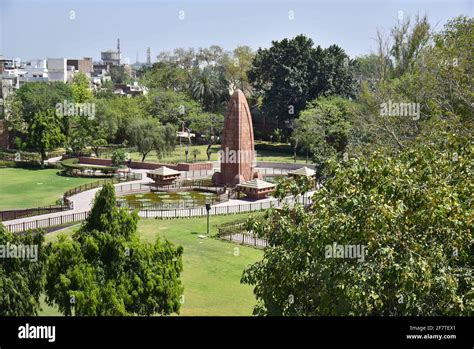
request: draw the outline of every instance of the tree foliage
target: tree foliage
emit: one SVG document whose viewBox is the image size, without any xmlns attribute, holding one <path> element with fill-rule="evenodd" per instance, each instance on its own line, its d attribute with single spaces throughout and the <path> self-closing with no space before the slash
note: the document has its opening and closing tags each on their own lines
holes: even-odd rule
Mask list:
<svg viewBox="0 0 474 349">
<path fill-rule="evenodd" d="M 48 273 L 46 279 L 46 302 L 51 305 L 55 304 L 64 315 L 93 316 L 115 316 L 169 314 L 179 312 L 180 300 L 183 290 L 179 277 L 182 270 L 182 247 L 175 247 L 167 241 L 158 240 L 153 244 L 140 242 L 137 232 L 138 213 L 129 214 L 125 210 L 115 207 L 115 194 L 112 184 L 106 184 L 97 195 L 92 211 L 85 225 L 70 238 L 62 235 L 49 248 L 47 262 Z"/>
<path fill-rule="evenodd" d="M 335 44 L 323 50 L 320 46 L 314 47 L 313 41 L 302 34 L 292 39 L 284 39 L 280 41 L 273 41 L 270 49 L 258 49 L 248 75 L 249 79 L 256 91 L 263 96 L 262 106 L 263 112 L 271 118 L 275 118 L 283 121 L 297 117 L 305 107 L 306 103 L 320 96 L 337 95 L 350 96 L 353 92 L 353 88 L 351 68 L 353 63 L 342 49 Z"/>
<path fill-rule="evenodd" d="M 46 152 L 54 149 L 64 144 L 66 138 L 61 129 L 61 117 L 52 109 L 49 110 L 37 112 L 32 119 L 29 129 L 29 141 L 31 146 L 38 150 L 41 156 L 41 161 L 43 164 L 47 156 Z"/>
<path fill-rule="evenodd" d="M 307 210 L 300 204 L 270 211 L 263 220 L 253 222 L 251 227 L 258 235 L 268 238 L 270 246 L 265 249 L 263 260 L 252 265 L 244 273 L 243 282 L 254 285 L 254 291 L 259 302 L 253 313 L 261 315 L 425 315 L 473 315 L 474 301 L 470 272 L 474 261 L 472 251 L 474 192 L 472 181 L 465 181 L 473 176 L 474 150 L 471 139 L 455 133 L 441 131 L 435 138 L 430 135 L 417 146 L 391 157 L 384 153 L 376 153 L 368 159 L 352 159 L 347 163 L 331 165 L 331 174 L 323 188 L 314 194 L 312 206 Z M 361 245 L 367 248 L 364 262 L 346 258 L 326 258 L 326 246 L 335 244 L 343 245 Z M 441 130 L 447 126 L 441 123 Z"/>
<path fill-rule="evenodd" d="M 117 84 L 124 84 L 129 83 L 131 82 L 131 78 L 127 71 L 126 71 L 124 66 L 110 66 L 110 74 L 112 82 L 116 83 Z"/>
<path fill-rule="evenodd" d="M 474 40 L 472 19 L 460 16 L 448 22 L 442 30 L 434 34 L 430 34 L 426 18 L 416 19 L 412 27 L 408 21 L 396 25 L 393 29 L 392 46 L 386 44 L 379 44 L 387 49 L 379 51 L 378 59 L 372 58 L 372 64 L 366 64 L 365 78 L 361 78 L 360 90 L 357 99 L 361 111 L 353 117 L 354 131 L 351 147 L 354 153 L 370 153 L 374 148 L 382 147 L 403 149 L 411 143 L 429 123 L 429 119 L 462 117 L 464 121 L 472 120 L 474 110 L 471 102 L 473 97 L 471 76 L 473 67 L 471 48 Z M 381 115 L 381 106 L 390 102 L 411 104 L 418 107 L 418 115 Z"/>
<path fill-rule="evenodd" d="M 111 160 L 113 165 L 116 166 L 122 166 L 128 159 L 127 160 L 127 155 L 124 151 L 123 149 L 117 149 L 112 153 Z"/>
<path fill-rule="evenodd" d="M 308 104 L 307 108 L 303 111 L 295 122 L 293 134 L 293 138 L 297 146 L 307 150 L 313 155 L 313 161 L 319 170 L 323 169 L 327 161 L 332 158 L 341 158 L 348 144 L 352 127 L 351 122 L 357 108 L 357 104 L 341 97 L 322 97 Z"/>
<path fill-rule="evenodd" d="M 36 246 L 37 250 L 36 260 L 31 259 L 13 258 L 0 258 L 0 316 L 32 316 L 37 315 L 40 308 L 40 297 L 43 291 L 44 282 L 42 277 L 44 269 L 44 237 L 42 232 L 38 232 L 34 235 L 30 233 L 23 235 L 13 234 L 6 230 L 4 226 L 0 223 L 0 244 L 5 251 L 11 248 L 17 248 L 29 246 Z"/>
<path fill-rule="evenodd" d="M 229 97 L 228 88 L 228 83 L 225 77 L 223 70 L 221 69 L 209 67 L 206 67 L 196 74 L 191 83 L 191 95 L 200 102 L 206 112 L 219 110 L 224 104 Z"/>
<path fill-rule="evenodd" d="M 44 115 L 44 113 L 49 113 L 50 109 L 54 110 L 57 104 L 66 101 L 72 101 L 72 92 L 70 86 L 61 82 L 30 82 L 21 86 L 8 101 L 11 106 L 7 118 L 8 125 L 12 134 L 12 138 L 19 137 L 25 140 L 27 148 L 36 147 L 31 143 L 32 136 L 29 132 L 32 130 L 31 126 L 37 115 Z M 61 131 L 66 136 L 69 131 L 69 121 L 67 117 L 57 115 L 60 123 Z M 57 126 L 55 117 L 53 127 Z"/>
<path fill-rule="evenodd" d="M 83 103 L 88 101 L 92 99 L 93 94 L 90 88 L 90 84 L 89 79 L 84 73 L 80 72 L 74 75 L 71 86 L 71 90 L 74 102 L 79 103 Z"/>
</svg>

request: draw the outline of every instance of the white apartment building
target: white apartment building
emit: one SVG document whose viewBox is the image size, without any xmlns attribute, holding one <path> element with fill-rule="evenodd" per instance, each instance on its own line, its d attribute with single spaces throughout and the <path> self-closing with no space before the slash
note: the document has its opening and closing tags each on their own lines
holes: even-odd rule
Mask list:
<svg viewBox="0 0 474 349">
<path fill-rule="evenodd" d="M 61 81 L 65 83 L 68 81 L 67 59 L 63 58 L 48 58 L 47 61 L 47 65 L 48 75 L 49 81 Z"/>
<path fill-rule="evenodd" d="M 28 82 L 39 81 L 47 82 L 49 76 L 47 66 L 47 61 L 44 59 L 36 59 L 38 60 L 33 60 L 26 64 L 21 67 L 18 72 L 20 81 L 20 84 L 24 82 Z"/>
</svg>

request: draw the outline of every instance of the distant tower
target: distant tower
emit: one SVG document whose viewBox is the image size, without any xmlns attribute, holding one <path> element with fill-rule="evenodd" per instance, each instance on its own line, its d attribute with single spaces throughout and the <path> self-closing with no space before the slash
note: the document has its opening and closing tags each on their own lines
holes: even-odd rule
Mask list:
<svg viewBox="0 0 474 349">
<path fill-rule="evenodd" d="M 118 54 L 119 64 L 120 65 L 121 54 L 120 45 L 120 38 L 118 38 L 117 41 L 117 50 Z"/>
<path fill-rule="evenodd" d="M 136 63 L 139 63 L 139 55 L 137 51 L 136 56 Z"/>
<path fill-rule="evenodd" d="M 150 47 L 148 47 L 146 53 L 147 51 L 147 62 L 146 60 L 147 65 L 149 65 L 150 67 L 151 63 L 151 52 Z"/>
</svg>

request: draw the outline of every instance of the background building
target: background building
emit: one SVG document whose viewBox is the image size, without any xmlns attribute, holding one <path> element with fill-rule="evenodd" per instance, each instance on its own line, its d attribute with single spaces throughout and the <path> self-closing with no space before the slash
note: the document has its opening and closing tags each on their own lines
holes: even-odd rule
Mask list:
<svg viewBox="0 0 474 349">
<path fill-rule="evenodd" d="M 74 67 L 74 71 L 78 71 L 90 77 L 92 72 L 94 71 L 93 66 L 93 62 L 91 57 L 85 57 L 82 59 L 68 59 L 67 62 L 67 66 L 70 67 Z"/>
<path fill-rule="evenodd" d="M 67 60 L 64 58 L 48 58 L 47 61 L 47 70 L 48 68 L 49 81 L 61 81 L 65 83 L 68 81 Z"/>
<path fill-rule="evenodd" d="M 101 52 L 101 60 L 102 60 L 104 64 L 109 65 L 117 66 L 120 65 L 120 54 L 118 51 L 108 50 L 109 51 L 105 51 Z"/>
</svg>

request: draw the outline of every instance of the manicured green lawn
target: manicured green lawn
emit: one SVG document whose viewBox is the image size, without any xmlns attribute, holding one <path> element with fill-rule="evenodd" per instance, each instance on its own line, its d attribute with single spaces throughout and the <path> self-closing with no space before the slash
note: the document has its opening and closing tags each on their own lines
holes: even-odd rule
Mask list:
<svg viewBox="0 0 474 349">
<path fill-rule="evenodd" d="M 257 160 L 260 161 L 283 162 L 288 163 L 294 163 L 294 157 L 292 154 L 292 150 L 289 144 L 285 143 L 275 143 L 264 141 L 256 141 L 255 143 L 257 150 Z M 297 163 L 305 163 L 305 157 L 297 153 L 296 160 Z M 264 150 L 258 149 L 259 144 L 261 146 L 265 146 L 267 149 Z M 286 152 L 282 150 L 290 150 L 291 153 Z"/>
<path fill-rule="evenodd" d="M 245 267 L 261 259 L 264 253 L 260 250 L 210 238 L 201 239 L 197 236 L 206 234 L 206 218 L 190 218 L 190 219 L 168 220 L 142 219 L 139 223 L 139 230 L 141 238 L 145 241 L 153 242 L 158 236 L 163 237 L 176 244 L 183 246 L 184 250 L 183 258 L 184 264 L 182 279 L 184 286 L 184 302 L 180 315 L 204 315 L 225 316 L 252 315 L 252 310 L 256 301 L 250 286 L 240 284 L 240 278 Z M 217 230 L 216 225 L 235 220 L 244 218 L 246 214 L 211 217 L 211 234 L 215 234 Z M 58 315 L 57 311 L 53 308 L 44 305 L 40 315 Z M 59 233 L 55 232 L 46 236 L 46 241 L 53 241 Z M 61 232 L 69 234 L 76 228 L 69 228 Z"/>
<path fill-rule="evenodd" d="M 79 185 L 96 181 L 96 179 L 78 178 L 72 178 L 57 175 L 58 170 L 54 169 L 36 169 L 4 168 L 0 170 L 0 210 L 28 208 L 55 204 L 57 199 L 61 198 L 65 191 Z"/>
<path fill-rule="evenodd" d="M 289 145 L 284 144 L 264 142 L 256 142 L 262 144 L 264 143 L 275 149 L 263 150 L 257 150 L 257 161 L 268 161 L 293 163 L 294 159 L 292 155 L 278 150 L 282 147 Z M 186 148 L 184 144 L 181 148 L 178 144 L 174 151 L 170 154 L 158 160 L 155 151 L 148 154 L 145 160 L 147 162 L 174 163 L 185 162 L 185 152 Z M 193 145 L 188 147 L 188 162 L 194 161 L 193 150 L 197 149 L 199 153 L 196 157 L 196 161 L 207 161 L 207 153 L 206 155 L 207 145 Z M 220 145 L 215 145 L 211 147 L 212 152 L 211 157 L 211 161 L 218 161 L 218 152 L 220 149 Z M 141 161 L 142 156 L 137 152 L 128 152 L 131 159 L 135 161 Z M 103 152 L 100 157 L 110 158 L 113 152 Z M 297 155 L 297 162 L 301 163 L 305 162 L 305 158 L 301 155 Z"/>
<path fill-rule="evenodd" d="M 154 151 L 150 152 L 146 157 L 145 162 L 170 163 L 174 163 L 185 162 L 186 158 L 185 153 L 186 147 L 184 144 L 182 147 L 178 144 L 175 149 L 172 153 L 166 156 L 159 159 Z M 196 157 L 196 161 L 207 161 L 207 156 L 206 152 L 207 148 L 207 145 L 193 145 L 188 147 L 188 162 L 194 162 L 194 157 L 192 151 L 197 149 L 199 153 Z M 137 152 L 133 151 L 129 151 L 125 150 L 129 155 L 132 160 L 137 161 L 141 161 L 142 155 Z M 217 145 L 212 147 L 211 161 L 215 161 L 219 158 L 217 152 L 221 147 Z M 110 158 L 113 152 L 103 152 L 99 155 L 104 158 Z"/>
</svg>

